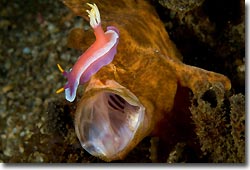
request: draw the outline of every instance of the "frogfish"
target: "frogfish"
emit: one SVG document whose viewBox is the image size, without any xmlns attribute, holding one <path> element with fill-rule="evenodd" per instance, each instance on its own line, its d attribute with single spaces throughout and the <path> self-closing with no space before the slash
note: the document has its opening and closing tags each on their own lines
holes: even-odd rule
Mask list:
<svg viewBox="0 0 250 170">
<path fill-rule="evenodd" d="M 158 135 L 164 138 L 164 134 L 171 133 L 171 129 L 168 128 L 169 118 L 176 115 L 181 116 L 188 110 L 188 104 L 187 91 L 196 94 L 200 86 L 204 86 L 209 83 L 213 84 L 218 83 L 222 85 L 225 90 L 230 90 L 231 86 L 230 80 L 224 75 L 185 64 L 179 59 L 182 57 L 175 45 L 170 39 L 165 29 L 163 24 L 158 17 L 152 6 L 145 1 L 135 1 L 131 0 L 117 1 L 95 1 L 91 4 L 81 0 L 65 0 L 64 4 L 70 8 L 76 15 L 86 18 L 86 9 L 90 8 L 87 12 L 89 17 L 90 25 L 94 32 L 95 40 L 93 44 L 88 47 L 75 39 L 71 39 L 71 44 L 76 47 L 82 46 L 82 50 L 87 49 L 78 59 L 70 71 L 64 71 L 58 63 L 58 68 L 67 79 L 67 84 L 62 88 L 57 91 L 57 93 L 65 91 L 65 98 L 70 102 L 75 101 L 78 88 L 83 88 L 83 93 L 77 101 L 77 106 L 74 118 L 75 132 L 82 147 L 92 155 L 106 161 L 120 160 L 125 158 L 128 153 L 132 150 L 146 137 L 152 135 Z M 176 107 L 186 107 L 187 109 L 176 109 Z M 106 33 L 102 28 L 107 25 Z M 169 137 L 164 140 L 171 140 Z"/>
</svg>

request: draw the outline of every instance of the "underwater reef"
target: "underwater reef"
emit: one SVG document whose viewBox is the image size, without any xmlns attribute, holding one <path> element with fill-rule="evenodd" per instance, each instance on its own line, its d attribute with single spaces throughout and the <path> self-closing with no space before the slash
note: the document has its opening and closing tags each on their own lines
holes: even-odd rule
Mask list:
<svg viewBox="0 0 250 170">
<path fill-rule="evenodd" d="M 193 89 L 182 86 L 181 82 L 189 81 L 183 78 L 178 81 L 171 72 L 168 82 L 176 85 L 175 93 L 169 92 L 168 94 L 174 94 L 171 113 L 165 118 L 160 119 L 158 127 L 151 134 L 147 135 L 132 148 L 122 160 L 115 160 L 110 162 L 126 163 L 130 162 L 143 163 L 147 162 L 174 163 L 192 162 L 219 163 L 245 163 L 245 31 L 245 1 L 239 1 L 191 0 L 186 1 L 166 0 L 128 1 L 119 1 L 109 8 L 110 0 L 102 4 L 98 0 L 93 2 L 100 8 L 101 17 L 105 26 L 108 22 L 119 27 L 119 23 L 111 19 L 115 18 L 124 19 L 124 25 L 133 21 L 133 29 L 138 28 L 138 31 L 128 31 L 126 43 L 132 48 L 127 50 L 118 46 L 117 54 L 123 52 L 124 56 L 133 52 L 138 56 L 142 56 L 142 51 L 149 56 L 156 56 L 154 60 L 141 60 L 133 65 L 139 68 L 134 76 L 141 76 L 148 81 L 150 77 L 144 76 L 143 72 L 151 74 L 152 70 L 145 68 L 164 69 L 151 76 L 153 80 L 166 73 L 164 60 L 158 52 L 151 49 L 161 49 L 163 54 L 173 55 L 176 61 L 207 70 L 227 76 L 231 83 L 231 89 L 225 88 L 227 80 L 215 81 L 208 81 L 204 79 L 199 79 Z M 94 40 L 94 35 L 90 27 L 86 11 L 87 7 L 84 0 L 81 5 L 74 9 L 72 4 L 60 1 L 8 1 L 2 0 L 0 4 L 0 42 L 3 46 L 0 50 L 0 60 L 2 64 L 0 71 L 0 82 L 2 87 L 0 93 L 0 162 L 8 163 L 43 162 L 96 163 L 105 161 L 90 154 L 83 149 L 75 133 L 75 116 L 78 105 L 82 99 L 86 85 L 81 86 L 77 93 L 76 100 L 71 103 L 65 100 L 64 95 L 54 93 L 66 82 L 56 67 L 57 62 L 68 69 L 73 66 L 82 51 L 87 49 Z M 111 77 L 123 84 L 131 79 L 129 69 L 135 60 L 129 55 L 130 62 L 123 62 L 119 56 L 112 63 L 117 66 L 117 74 L 106 74 L 112 67 L 107 66 L 97 73 L 94 78 L 102 77 L 102 80 Z M 118 10 L 116 15 L 109 14 L 113 7 L 118 7 L 120 3 L 134 8 L 129 12 Z M 168 98 L 163 94 L 158 96 L 158 102 L 153 103 L 152 111 L 157 106 L 166 110 L 163 98 Z M 165 81 L 157 82 L 143 82 L 139 86 L 153 87 L 166 86 Z M 155 99 L 154 88 L 141 90 Z M 138 22 L 130 18 L 143 14 L 144 18 Z M 134 88 L 136 83 L 142 81 L 131 81 L 128 87 Z M 136 94 L 141 94 L 140 90 L 130 90 Z M 167 43 L 171 49 L 162 49 Z M 152 30 L 156 31 L 151 35 L 145 35 Z M 120 36 L 120 44 L 126 48 Z M 159 22 L 159 27 L 151 26 Z M 178 71 L 182 67 L 174 67 Z M 140 44 L 141 50 L 136 50 Z M 143 97 L 137 97 L 144 102 Z M 152 17 L 157 20 L 148 20 Z M 168 35 L 168 39 L 163 38 Z"/>
</svg>

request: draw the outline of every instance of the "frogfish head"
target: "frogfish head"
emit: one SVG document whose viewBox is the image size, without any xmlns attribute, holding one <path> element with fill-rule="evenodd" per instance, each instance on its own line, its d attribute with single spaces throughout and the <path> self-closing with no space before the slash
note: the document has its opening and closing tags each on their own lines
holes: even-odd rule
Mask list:
<svg viewBox="0 0 250 170">
<path fill-rule="evenodd" d="M 78 138 L 83 148 L 92 155 L 100 158 L 106 161 L 110 161 L 124 158 L 130 150 L 131 150 L 141 141 L 144 136 L 141 136 L 142 133 L 146 133 L 143 126 L 147 125 L 147 119 L 145 115 L 145 108 L 134 94 L 130 91 L 113 80 L 107 80 L 104 84 L 99 81 L 95 81 L 89 84 L 85 91 L 83 96 L 77 107 L 75 118 L 75 130 Z"/>
</svg>

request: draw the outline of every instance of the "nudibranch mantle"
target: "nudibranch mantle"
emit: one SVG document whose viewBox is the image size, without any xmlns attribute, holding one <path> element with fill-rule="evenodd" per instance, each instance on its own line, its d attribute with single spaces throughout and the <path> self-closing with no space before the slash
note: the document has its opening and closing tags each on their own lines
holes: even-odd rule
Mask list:
<svg viewBox="0 0 250 170">
<path fill-rule="evenodd" d="M 99 11 L 96 5 L 87 3 L 91 8 L 91 10 L 86 10 L 90 19 L 90 26 L 94 29 L 94 33 L 96 38 L 96 41 L 80 56 L 75 64 L 71 70 L 67 72 L 63 70 L 59 64 L 57 65 L 59 69 L 62 73 L 68 80 L 67 84 L 62 88 L 61 88 L 55 92 L 59 93 L 65 90 L 65 97 L 68 101 L 72 102 L 75 98 L 78 85 L 86 83 L 90 78 L 90 77 L 98 71 L 104 66 L 109 64 L 113 59 L 117 51 L 116 49 L 119 39 L 119 32 L 117 28 L 113 26 L 108 26 L 105 34 L 101 26 L 101 20 Z"/>
</svg>

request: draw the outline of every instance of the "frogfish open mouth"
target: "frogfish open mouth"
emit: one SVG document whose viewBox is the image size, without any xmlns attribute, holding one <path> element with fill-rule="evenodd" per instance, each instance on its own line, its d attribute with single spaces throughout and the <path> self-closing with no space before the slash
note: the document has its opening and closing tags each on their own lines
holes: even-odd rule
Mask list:
<svg viewBox="0 0 250 170">
<path fill-rule="evenodd" d="M 136 134 L 138 129 L 144 122 L 145 108 L 134 94 L 124 87 L 120 85 L 114 81 L 110 80 L 104 85 L 99 82 L 100 86 L 96 88 L 96 86 L 85 91 L 85 93 L 78 106 L 75 117 L 75 128 L 77 136 L 83 148 L 87 151 L 92 155 L 102 158 L 117 159 L 118 157 L 123 158 L 125 153 L 126 147 L 130 146 L 129 142 L 130 143 Z"/>
</svg>

